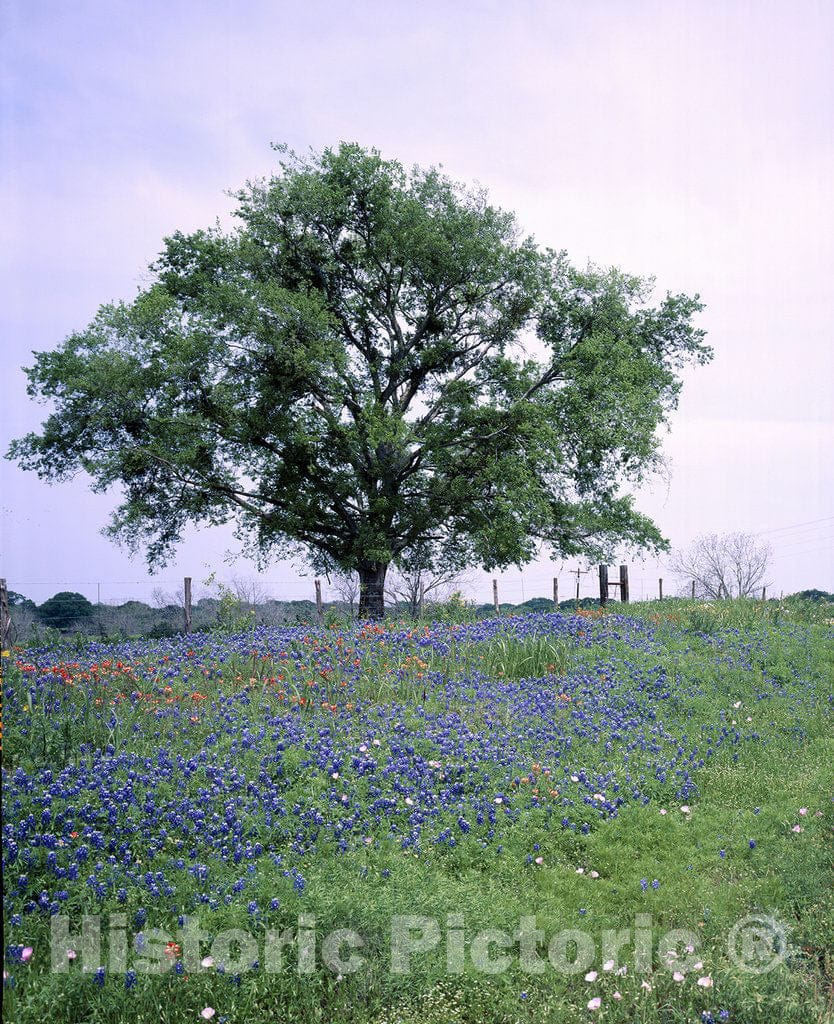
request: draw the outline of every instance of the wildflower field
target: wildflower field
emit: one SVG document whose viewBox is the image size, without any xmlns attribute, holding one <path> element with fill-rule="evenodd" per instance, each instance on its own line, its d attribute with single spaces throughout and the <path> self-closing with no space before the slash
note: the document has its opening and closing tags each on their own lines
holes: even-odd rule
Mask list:
<svg viewBox="0 0 834 1024">
<path fill-rule="evenodd" d="M 723 602 L 715 609 L 672 601 L 608 614 L 538 614 L 473 622 L 272 629 L 115 644 L 79 641 L 48 649 L 13 649 L 3 658 L 4 1019 L 10 1022 L 183 1022 L 352 1021 L 379 1024 L 470 1021 L 823 1022 L 834 1019 L 834 630 L 820 617 L 758 612 L 754 602 Z"/>
</svg>

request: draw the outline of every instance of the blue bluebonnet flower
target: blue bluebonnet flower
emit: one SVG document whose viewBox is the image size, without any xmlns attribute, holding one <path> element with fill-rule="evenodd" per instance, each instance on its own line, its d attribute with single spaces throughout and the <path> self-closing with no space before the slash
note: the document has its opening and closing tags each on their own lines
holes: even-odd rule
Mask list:
<svg viewBox="0 0 834 1024">
<path fill-rule="evenodd" d="M 509 620 L 484 620 L 458 627 L 436 625 L 421 633 L 395 625 L 364 633 L 365 626 L 340 634 L 303 627 L 259 627 L 233 638 L 196 634 L 188 638 L 91 645 L 67 668 L 58 649 L 38 659 L 50 668 L 31 674 L 39 705 L 49 708 L 56 726 L 75 710 L 72 702 L 80 692 L 103 731 L 116 716 L 122 736 L 100 749 L 82 743 L 73 762 L 59 769 L 15 770 L 4 782 L 3 858 L 12 880 L 10 910 L 18 928 L 29 914 L 53 913 L 69 897 L 136 908 L 133 924 L 140 930 L 148 918 L 141 905 L 166 906 L 176 918 L 185 910 L 181 894 L 197 883 L 194 903 L 215 912 L 222 906 L 250 907 L 262 876 L 278 868 L 298 893 L 305 891 L 307 863 L 321 852 L 381 849 L 387 842 L 420 857 L 428 845 L 441 857 L 461 845 L 500 856 L 509 830 L 529 827 L 531 812 L 539 825 L 587 835 L 631 803 L 684 804 L 697 795 L 697 773 L 713 759 L 762 741 L 731 726 L 729 715 L 717 714 L 697 727 L 670 724 L 660 709 L 669 702 L 707 694 L 706 684 L 681 678 L 662 667 L 666 643 L 652 624 L 614 615 L 595 621 L 557 614 L 536 614 Z M 522 641 L 544 636 L 565 641 L 581 654 L 574 669 L 558 681 L 564 698 L 554 716 L 553 674 L 527 679 L 492 678 L 456 654 L 509 636 Z M 365 699 L 361 678 L 378 671 L 396 684 L 410 678 L 407 658 L 428 662 L 436 654 L 452 662 L 450 671 L 425 670 L 422 681 L 429 695 L 415 721 L 404 693 L 383 704 Z M 739 670 L 750 672 L 763 661 L 760 641 L 729 630 L 698 639 Z M 754 685 L 754 700 L 796 702 L 799 690 L 766 676 Z M 253 649 L 263 661 L 264 686 L 226 688 L 238 665 L 251 663 Z M 296 680 L 321 680 L 304 709 L 276 679 L 283 669 Z M 282 854 L 264 848 L 264 836 L 274 837 Z M 18 696 L 12 691 L 5 699 L 13 717 Z M 153 740 L 154 753 L 141 753 L 143 737 Z M 25 714 L 19 714 L 21 732 L 32 727 Z M 329 674 L 340 679 L 338 690 L 326 684 Z M 387 877 L 372 865 L 366 878 Z M 74 676 L 72 688 L 55 665 Z"/>
</svg>

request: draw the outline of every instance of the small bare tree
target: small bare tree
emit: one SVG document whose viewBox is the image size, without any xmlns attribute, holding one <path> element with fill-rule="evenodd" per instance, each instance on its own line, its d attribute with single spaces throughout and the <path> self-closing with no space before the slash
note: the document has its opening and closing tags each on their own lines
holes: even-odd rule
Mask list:
<svg viewBox="0 0 834 1024">
<path fill-rule="evenodd" d="M 341 602 L 349 606 L 351 619 L 355 616 L 355 607 L 359 597 L 360 586 L 358 574 L 354 573 L 344 573 L 336 572 L 331 574 L 328 582 L 332 584 Z"/>
<path fill-rule="evenodd" d="M 766 578 L 772 553 L 770 546 L 753 535 L 739 532 L 721 534 L 712 534 L 699 536 L 687 550 L 674 552 L 670 564 L 671 571 L 689 587 L 694 583 L 696 597 L 710 599 L 755 596 L 759 590 L 770 584 Z"/>
<path fill-rule="evenodd" d="M 153 607 L 162 610 L 172 607 L 182 608 L 184 604 L 184 596 L 182 591 L 168 591 L 159 586 L 152 588 L 152 601 Z"/>
<path fill-rule="evenodd" d="M 242 606 L 254 612 L 259 605 L 263 605 L 270 600 L 270 595 L 266 586 L 256 579 L 246 578 L 235 575 L 231 577 L 228 588 Z"/>
<path fill-rule="evenodd" d="M 466 573 L 456 568 L 429 570 L 418 566 L 405 569 L 398 569 L 390 574 L 386 584 L 386 595 L 388 600 L 397 606 L 404 606 L 408 614 L 415 618 L 420 612 L 423 599 L 430 595 L 433 601 L 443 601 L 449 598 L 454 591 L 462 589 L 468 581 Z"/>
</svg>

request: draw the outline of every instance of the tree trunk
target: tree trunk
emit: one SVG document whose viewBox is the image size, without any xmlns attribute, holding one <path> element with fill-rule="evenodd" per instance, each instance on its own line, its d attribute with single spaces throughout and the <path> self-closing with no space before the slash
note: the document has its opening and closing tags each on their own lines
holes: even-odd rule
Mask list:
<svg viewBox="0 0 834 1024">
<path fill-rule="evenodd" d="M 358 616 L 359 620 L 373 619 L 378 620 L 384 618 L 384 586 L 388 565 L 384 563 L 367 563 L 359 567 L 360 592 Z"/>
</svg>

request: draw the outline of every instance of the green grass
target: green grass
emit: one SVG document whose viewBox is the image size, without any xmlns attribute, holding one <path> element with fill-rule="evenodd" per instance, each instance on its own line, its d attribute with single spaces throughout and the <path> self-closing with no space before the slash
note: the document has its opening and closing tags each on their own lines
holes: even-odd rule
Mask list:
<svg viewBox="0 0 834 1024">
<path fill-rule="evenodd" d="M 834 738 L 816 734 L 797 748 L 763 751 L 743 763 L 705 768 L 701 794 L 688 816 L 672 806 L 664 817 L 654 808 L 630 808 L 617 820 L 566 847 L 543 832 L 537 835 L 546 861 L 543 868 L 522 867 L 533 834 L 509 843 L 498 862 L 421 858 L 374 849 L 363 860 L 335 858 L 307 865 L 311 892 L 325 893 L 303 909 L 316 915 L 322 934 L 334 927 L 353 927 L 368 941 L 369 968 L 338 983 L 326 971 L 301 981 L 294 973 L 247 979 L 238 994 L 227 985 L 219 996 L 214 979 L 141 979 L 128 1007 L 111 992 L 91 990 L 89 979 L 70 976 L 58 985 L 56 976 L 27 1002 L 25 1020 L 169 1022 L 197 1019 L 202 1006 L 221 1004 L 228 1021 L 365 1021 L 380 1024 L 436 1022 L 588 1021 L 587 1000 L 600 994 L 605 1006 L 598 1018 L 611 1022 L 698 1021 L 701 1011 L 728 1009 L 733 1022 L 829 1022 L 832 1018 L 834 916 L 831 795 L 834 791 Z M 595 984 L 584 983 L 583 975 L 525 975 L 517 966 L 493 979 L 471 970 L 450 978 L 445 971 L 446 944 L 416 959 L 413 975 L 394 979 L 385 968 L 390 918 L 396 914 L 428 914 L 444 922 L 449 911 L 463 914 L 469 938 L 484 927 L 514 929 L 522 915 L 534 915 L 547 938 L 567 928 L 584 928 L 597 944 L 592 965 L 601 975 Z M 715 990 L 699 989 L 692 978 L 678 985 L 655 958 L 653 974 L 616 977 L 601 970 L 601 940 L 605 929 L 633 928 L 635 913 L 651 914 L 654 941 L 671 928 L 687 928 L 701 937 L 697 955 L 715 981 Z M 790 962 L 765 975 L 742 974 L 727 955 L 727 933 L 736 921 L 757 910 L 775 916 L 789 928 Z M 789 831 L 801 806 L 823 810 L 823 818 L 810 817 L 801 836 Z M 659 879 L 660 889 L 641 891 L 637 878 Z M 575 873 L 579 866 L 599 871 L 599 880 Z M 361 873 L 366 867 L 377 883 L 369 887 Z M 232 915 L 214 928 L 240 924 Z M 648 976 L 651 992 L 640 988 Z"/>
<path fill-rule="evenodd" d="M 834 1019 L 834 737 L 829 697 L 834 693 L 834 637 L 829 626 L 809 614 L 804 623 L 760 602 L 721 602 L 718 611 L 687 602 L 665 601 L 628 609 L 657 627 L 655 647 L 639 652 L 610 637 L 584 649 L 545 636 L 519 641 L 507 636 L 410 661 L 397 685 L 382 670 L 370 670 L 357 687 L 357 695 L 384 704 L 396 693 L 417 698 L 431 671 L 450 677 L 475 671 L 509 680 L 552 675 L 555 693 L 565 672 L 592 669 L 603 653 L 654 670 L 660 665 L 685 684 L 662 713 L 694 730 L 725 708 L 760 721 L 767 740 L 722 753 L 697 773 L 698 793 L 685 812 L 674 802 L 631 803 L 586 834 L 552 828 L 535 812 L 502 835 L 502 851 L 463 843 L 451 851 L 429 848 L 418 856 L 386 841 L 341 855 L 319 854 L 301 863 L 308 891 L 283 898 L 281 910 L 256 926 L 236 907 L 220 908 L 210 928 L 290 927 L 301 912 L 316 917 L 318 939 L 334 928 L 353 928 L 364 938 L 365 969 L 341 978 L 323 968 L 299 978 L 291 960 L 282 973 L 249 972 L 237 987 L 210 970 L 190 977 L 140 977 L 129 995 L 113 980 L 100 989 L 79 972 L 39 975 L 39 985 L 6 992 L 5 1020 L 20 1024 L 47 1019 L 94 1024 L 199 1022 L 201 1008 L 211 1005 L 230 1024 L 273 1021 L 335 1021 L 359 1024 L 498 1024 L 590 1021 L 672 1024 L 728 1019 L 733 1024 L 830 1024 Z M 513 932 L 522 917 L 534 917 L 546 941 L 568 929 L 582 929 L 595 946 L 588 968 L 599 972 L 596 980 L 547 968 L 540 975 L 523 971 L 515 946 L 507 970 L 490 977 L 471 966 L 472 938 L 486 927 Z M 88 698 L 76 692 L 78 714 L 67 714 L 68 736 L 34 720 L 27 747 L 11 738 L 17 762 L 37 765 L 73 760 L 80 736 L 99 747 L 116 739 L 91 712 Z M 784 961 L 767 973 L 746 973 L 727 947 L 734 926 L 751 915 L 769 916 L 785 929 L 790 944 Z M 389 971 L 391 920 L 396 915 L 428 915 L 441 923 L 438 947 L 414 956 L 412 973 L 398 976 Z M 612 930 L 634 930 L 638 913 L 650 917 L 651 973 L 636 971 L 631 944 L 623 948 L 624 976 L 603 970 L 603 937 Z M 696 935 L 696 957 L 702 965 L 677 982 L 658 951 L 658 940 L 676 928 Z M 447 914 L 463 915 L 465 960 L 463 972 L 449 974 Z M 752 703 L 764 675 L 786 684 L 786 700 Z M 273 877 L 265 868 L 250 895 L 264 904 L 281 883 L 277 867 Z M 241 659 L 226 668 L 263 688 L 264 666 Z M 809 700 L 792 699 L 789 682 L 798 666 L 807 680 Z M 143 726 L 136 743 L 151 749 L 156 741 L 140 713 L 119 727 Z M 752 650 L 752 669 L 742 668 L 722 656 L 743 646 Z M 287 680 L 287 692 L 304 693 L 304 673 Z M 285 759 L 288 772 L 301 754 L 292 748 Z M 473 722 L 486 714 L 483 708 L 467 706 Z M 698 987 L 696 978 L 709 976 L 713 987 Z M 196 750 L 208 727 L 192 734 Z M 72 909 L 96 911 L 93 901 Z M 714 639 L 726 640 L 717 658 Z M 533 849 L 543 863 L 527 863 Z M 315 790 L 318 779 L 298 783 Z M 338 692 L 338 674 L 327 684 Z M 47 932 L 32 937 L 45 945 Z M 587 1008 L 598 995 L 600 1009 Z"/>
</svg>

